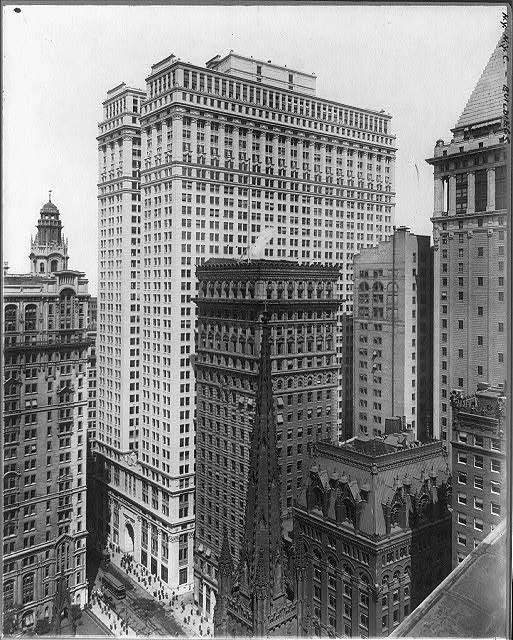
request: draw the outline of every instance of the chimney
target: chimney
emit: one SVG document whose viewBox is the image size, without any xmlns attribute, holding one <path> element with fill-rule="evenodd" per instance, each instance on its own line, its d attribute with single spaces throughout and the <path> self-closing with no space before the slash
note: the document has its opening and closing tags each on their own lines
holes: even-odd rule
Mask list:
<svg viewBox="0 0 513 640">
<path fill-rule="evenodd" d="M 388 435 L 394 433 L 400 433 L 402 430 L 402 420 L 400 416 L 395 416 L 390 418 L 385 418 L 385 434 Z"/>
</svg>

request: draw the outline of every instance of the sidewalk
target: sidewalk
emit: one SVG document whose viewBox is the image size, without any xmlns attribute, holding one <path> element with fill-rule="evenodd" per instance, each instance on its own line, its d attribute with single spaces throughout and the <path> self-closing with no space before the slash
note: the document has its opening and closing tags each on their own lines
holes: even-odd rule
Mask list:
<svg viewBox="0 0 513 640">
<path fill-rule="evenodd" d="M 133 559 L 129 566 L 123 567 L 123 555 L 109 548 L 111 556 L 111 561 L 118 571 L 122 572 L 127 578 L 138 585 L 152 598 L 163 607 L 164 611 L 169 613 L 182 629 L 187 637 L 213 637 L 213 621 L 200 614 L 199 610 L 193 601 L 193 594 L 191 590 L 179 593 L 170 588 L 165 582 L 151 574 L 148 570 Z"/>
<path fill-rule="evenodd" d="M 123 620 L 114 610 L 109 608 L 106 604 L 98 600 L 94 601 L 91 600 L 90 605 L 91 603 L 90 612 L 96 617 L 112 632 L 112 635 L 120 637 L 136 637 L 137 635 L 135 631 L 129 626 L 127 632 L 123 631 Z"/>
</svg>

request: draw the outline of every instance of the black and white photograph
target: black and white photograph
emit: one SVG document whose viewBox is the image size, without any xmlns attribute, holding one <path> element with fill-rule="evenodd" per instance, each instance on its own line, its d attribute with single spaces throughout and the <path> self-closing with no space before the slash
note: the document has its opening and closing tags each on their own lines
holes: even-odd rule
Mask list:
<svg viewBox="0 0 513 640">
<path fill-rule="evenodd" d="M 2 2 L 2 457 L 3 473 L 0 638 L 511 638 L 512 388 L 511 170 L 512 3 L 357 3 L 313 2 L 138 3 L 12 2 Z"/>
</svg>

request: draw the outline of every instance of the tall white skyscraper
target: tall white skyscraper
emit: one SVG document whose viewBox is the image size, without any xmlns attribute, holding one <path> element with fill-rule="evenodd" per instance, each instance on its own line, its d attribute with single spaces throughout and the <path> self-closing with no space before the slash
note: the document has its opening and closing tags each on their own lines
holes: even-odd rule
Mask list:
<svg viewBox="0 0 513 640">
<path fill-rule="evenodd" d="M 118 386 L 119 407 L 140 407 L 139 434 L 130 439 L 130 415 L 106 421 L 107 409 L 115 406 L 115 397 L 101 395 L 111 390 L 101 383 L 102 344 L 99 340 L 99 409 L 100 447 L 109 452 L 114 494 L 125 495 L 110 508 L 111 539 L 124 548 L 134 540 L 138 560 L 174 587 L 191 588 L 193 580 L 192 560 L 194 517 L 195 427 L 195 384 L 191 361 L 194 351 L 196 266 L 211 257 L 243 257 L 250 246 L 258 246 L 261 257 L 336 264 L 341 269 L 336 294 L 343 299 L 341 311 L 352 313 L 352 254 L 391 236 L 394 219 L 395 138 L 390 131 L 391 115 L 316 98 L 314 75 L 231 53 L 224 57 L 216 56 L 200 68 L 171 56 L 152 66 L 140 111 L 141 175 L 141 232 L 139 245 L 130 209 L 124 210 L 122 228 L 116 221 L 116 211 L 103 214 L 113 219 L 104 239 L 122 247 L 140 246 L 140 325 L 131 323 L 132 312 L 127 306 L 120 310 L 129 330 L 119 341 L 125 358 L 132 330 L 140 337 L 140 392 Z M 99 143 L 105 147 L 107 172 L 120 147 L 115 127 L 124 131 L 139 114 L 132 113 L 129 101 L 144 94 L 121 86 L 105 103 L 107 110 L 120 101 L 119 112 L 107 112 Z M 99 335 L 117 337 L 114 310 L 102 309 L 102 286 L 108 294 L 108 279 L 99 281 Z M 112 272 L 112 294 L 117 287 L 137 290 L 137 270 L 127 264 Z M 133 524 L 126 519 L 134 503 L 139 502 L 141 520 Z M 112 182 L 106 181 L 104 198 L 116 197 Z M 104 358 L 115 357 L 108 354 L 109 341 L 103 343 Z M 123 460 L 124 444 L 134 457 Z M 104 383 L 116 382 L 105 370 Z M 132 371 L 118 362 L 124 376 Z M 123 147 L 124 163 L 131 152 Z M 126 401 L 132 394 L 138 401 Z"/>
</svg>

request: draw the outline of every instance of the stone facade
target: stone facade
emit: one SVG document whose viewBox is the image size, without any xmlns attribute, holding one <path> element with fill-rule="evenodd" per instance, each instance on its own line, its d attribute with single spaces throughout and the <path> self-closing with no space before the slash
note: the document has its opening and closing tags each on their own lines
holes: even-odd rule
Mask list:
<svg viewBox="0 0 513 640">
<path fill-rule="evenodd" d="M 338 447 L 319 443 L 309 477 L 294 510 L 294 543 L 297 589 L 298 626 L 300 635 L 362 637 L 386 637 L 449 572 L 451 567 L 451 515 L 448 509 L 448 466 L 442 454 L 441 442 L 421 444 L 408 432 L 373 438 L 358 436 Z"/>
<path fill-rule="evenodd" d="M 506 302 L 507 228 L 510 212 L 507 208 L 507 179 L 506 148 L 502 110 L 502 86 L 506 81 L 506 66 L 499 44 L 491 57 L 453 132 L 453 139 L 448 143 L 438 139 L 432 158 L 427 160 L 434 168 L 434 212 L 433 216 L 434 262 L 434 381 L 433 392 L 434 412 L 433 427 L 435 437 L 440 437 L 448 449 L 451 441 L 450 393 L 454 388 L 466 395 L 473 394 L 479 383 L 502 384 L 506 378 Z"/>
<path fill-rule="evenodd" d="M 214 635 L 221 637 L 280 637 L 298 635 L 296 604 L 294 600 L 288 598 L 285 582 L 285 559 L 282 536 L 282 521 L 279 455 L 276 445 L 277 429 L 273 393 L 271 354 L 271 331 L 268 312 L 263 312 L 261 319 L 260 353 L 256 386 L 256 395 L 254 423 L 250 438 L 249 465 L 245 514 L 245 528 L 240 558 L 235 571 L 225 527 L 222 550 L 219 559 L 219 592 L 215 607 L 214 622 Z"/>
<path fill-rule="evenodd" d="M 455 391 L 451 394 L 452 424 L 453 514 L 453 567 L 457 566 L 505 517 L 507 484 L 505 480 L 506 466 L 505 401 L 504 389 L 481 384 L 475 394 L 465 397 L 461 392 Z"/>
<path fill-rule="evenodd" d="M 49 201 L 41 210 L 36 239 L 32 243 L 30 274 L 4 276 L 3 318 L 5 375 L 4 380 L 3 429 L 4 454 L 3 533 L 3 603 L 5 620 L 29 629 L 41 618 L 53 618 L 52 605 L 58 575 L 62 575 L 71 603 L 83 606 L 87 601 L 86 562 L 86 459 L 88 384 L 88 352 L 90 345 L 87 328 L 89 294 L 84 273 L 68 269 L 67 244 L 63 238 L 59 210 Z"/>
<path fill-rule="evenodd" d="M 221 550 L 223 528 L 227 529 L 234 561 L 238 562 L 243 545 L 250 441 L 255 417 L 255 385 L 258 374 L 261 328 L 260 316 L 266 310 L 270 313 L 272 379 L 277 425 L 277 443 L 282 482 L 281 487 L 282 517 L 291 519 L 293 501 L 303 481 L 311 442 L 324 439 L 337 440 L 337 366 L 335 345 L 338 302 L 334 295 L 338 274 L 337 269 L 316 265 L 301 265 L 291 261 L 212 259 L 196 270 L 199 282 L 197 339 L 195 365 L 197 392 L 197 469 L 195 597 L 200 606 L 208 613 L 212 610 L 218 585 L 217 559 Z"/>
<path fill-rule="evenodd" d="M 391 240 L 381 243 L 376 247 L 362 250 L 355 258 L 355 285 L 353 341 L 354 349 L 354 398 L 353 413 L 354 435 L 366 433 L 379 435 L 385 433 L 385 421 L 388 416 L 402 417 L 405 427 L 412 429 L 419 440 L 429 439 L 432 435 L 432 354 L 433 350 L 432 257 L 429 237 L 412 235 L 404 226 L 396 230 Z"/>
</svg>

